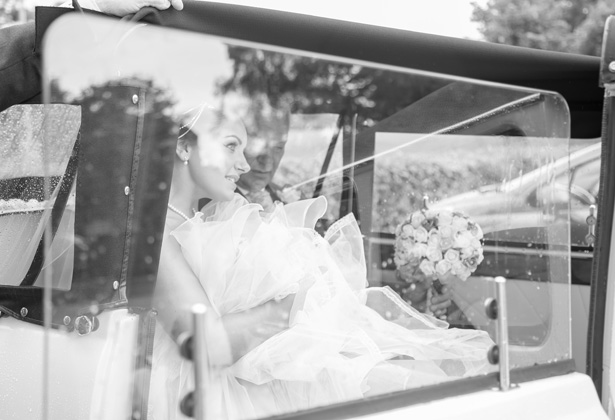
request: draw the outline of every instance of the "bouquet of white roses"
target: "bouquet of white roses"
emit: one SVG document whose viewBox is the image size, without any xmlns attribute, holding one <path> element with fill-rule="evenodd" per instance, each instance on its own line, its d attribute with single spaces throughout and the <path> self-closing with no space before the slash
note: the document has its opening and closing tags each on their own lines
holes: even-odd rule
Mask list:
<svg viewBox="0 0 615 420">
<path fill-rule="evenodd" d="M 413 213 L 404 221 L 397 226 L 396 233 L 395 252 L 394 261 L 400 271 L 408 273 L 423 273 L 427 279 L 439 280 L 442 284 L 447 284 L 455 278 L 465 281 L 483 260 L 483 248 L 481 240 L 483 236 L 481 228 L 462 213 L 451 211 L 436 211 L 428 209 L 423 209 Z"/>
</svg>

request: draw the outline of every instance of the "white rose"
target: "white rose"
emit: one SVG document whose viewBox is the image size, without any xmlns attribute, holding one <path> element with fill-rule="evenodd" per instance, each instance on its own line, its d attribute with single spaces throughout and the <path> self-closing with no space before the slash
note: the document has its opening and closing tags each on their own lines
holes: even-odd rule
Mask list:
<svg viewBox="0 0 615 420">
<path fill-rule="evenodd" d="M 449 223 L 448 225 L 444 225 L 439 227 L 439 233 L 442 238 L 452 238 L 454 233 L 454 231 L 452 227 L 451 227 Z"/>
<path fill-rule="evenodd" d="M 435 266 L 433 262 L 426 260 L 422 260 L 419 266 L 419 267 L 424 274 L 428 276 L 431 276 L 435 274 Z"/>
<path fill-rule="evenodd" d="M 422 243 L 415 244 L 414 249 L 414 250 L 417 254 L 421 258 L 426 256 L 427 249 L 427 245 L 423 243 Z"/>
<path fill-rule="evenodd" d="M 412 237 L 414 233 L 415 229 L 409 224 L 407 224 L 403 226 L 402 231 L 403 234 L 409 237 Z"/>
<path fill-rule="evenodd" d="M 428 245 L 434 247 L 438 247 L 440 243 L 440 239 L 437 233 L 438 232 L 431 231 L 435 233 L 430 233 L 429 235 L 428 242 L 427 240 Z"/>
<path fill-rule="evenodd" d="M 463 232 L 458 232 L 456 236 L 455 237 L 454 246 L 457 248 L 465 248 L 470 246 L 471 244 L 472 238 L 473 240 L 472 234 L 467 231 Z"/>
<path fill-rule="evenodd" d="M 397 268 L 405 265 L 408 261 L 407 257 L 408 257 L 406 253 L 405 252 L 403 253 L 396 253 L 394 256 L 394 262 Z"/>
<path fill-rule="evenodd" d="M 410 254 L 415 248 L 415 244 L 416 245 L 414 241 L 410 239 L 407 239 L 402 242 L 403 249 L 404 249 L 406 253 Z"/>
<path fill-rule="evenodd" d="M 419 227 L 415 229 L 414 235 L 414 239 L 418 242 L 423 242 L 423 243 L 427 242 L 428 237 L 428 233 L 425 228 L 421 227 Z"/>
<path fill-rule="evenodd" d="M 411 223 L 414 228 L 419 228 L 425 219 L 424 215 L 420 212 L 416 212 L 412 214 L 411 219 Z"/>
<path fill-rule="evenodd" d="M 449 263 L 454 264 L 458 262 L 461 264 L 459 260 L 459 252 L 453 249 L 448 249 L 444 255 L 444 259 L 449 262 Z"/>
<path fill-rule="evenodd" d="M 458 231 L 463 231 L 467 230 L 468 226 L 468 222 L 466 218 L 456 216 L 454 217 L 453 218 L 452 223 L 451 223 L 454 229 Z"/>
<path fill-rule="evenodd" d="M 463 248 L 461 251 L 461 258 L 464 259 L 472 257 L 474 255 L 475 249 L 471 246 L 470 246 Z"/>
<path fill-rule="evenodd" d="M 408 259 L 406 264 L 411 266 L 414 267 L 419 264 L 420 260 L 421 262 L 421 258 L 416 252 L 412 252 L 408 255 Z"/>
<path fill-rule="evenodd" d="M 407 263 L 413 266 L 416 266 L 424 256 L 424 252 L 423 248 L 424 244 L 418 244 L 412 246 L 407 249 Z"/>
<path fill-rule="evenodd" d="M 479 256 L 477 255 L 466 259 L 463 261 L 465 266 L 472 272 L 474 272 L 476 269 L 478 265 L 478 262 Z"/>
<path fill-rule="evenodd" d="M 444 225 L 449 225 L 453 222 L 453 217 L 451 212 L 446 210 L 442 210 L 438 215 L 438 223 L 440 227 Z"/>
<path fill-rule="evenodd" d="M 454 275 L 461 277 L 462 273 L 464 273 L 466 269 L 464 265 L 461 261 L 457 260 L 457 261 L 451 263 L 452 265 L 451 270 Z"/>
<path fill-rule="evenodd" d="M 483 232 L 479 225 L 475 223 L 474 223 L 471 225 L 469 230 L 476 239 L 479 240 L 483 238 Z"/>
<path fill-rule="evenodd" d="M 445 275 L 447 273 L 451 270 L 452 266 L 448 261 L 444 260 L 439 260 L 441 261 L 438 261 L 435 267 L 436 271 L 437 274 L 441 276 Z"/>
<path fill-rule="evenodd" d="M 428 246 L 426 252 L 426 256 L 430 261 L 435 262 L 442 260 L 443 256 L 441 251 L 438 247 L 432 246 Z"/>
<path fill-rule="evenodd" d="M 427 219 L 433 219 L 437 217 L 437 213 L 433 210 L 429 209 L 427 209 L 424 214 Z"/>
<path fill-rule="evenodd" d="M 446 250 L 454 246 L 454 242 L 452 238 L 442 238 L 440 241 L 440 247 L 442 250 Z"/>
</svg>

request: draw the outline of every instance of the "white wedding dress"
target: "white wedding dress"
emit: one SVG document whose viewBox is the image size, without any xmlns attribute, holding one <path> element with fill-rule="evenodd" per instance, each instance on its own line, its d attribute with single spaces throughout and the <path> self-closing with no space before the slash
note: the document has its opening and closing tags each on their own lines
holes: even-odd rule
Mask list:
<svg viewBox="0 0 615 420">
<path fill-rule="evenodd" d="M 214 418 L 242 419 L 262 417 L 356 399 L 484 373 L 490 369 L 485 355 L 493 342 L 484 331 L 449 329 L 446 323 L 418 312 L 403 301 L 389 288 L 368 288 L 362 239 L 358 225 L 351 214 L 332 225 L 323 239 L 312 227 L 326 209 L 326 198 L 305 200 L 288 205 L 277 204 L 272 213 L 263 213 L 260 205 L 248 203 L 238 194 L 232 201 L 207 205 L 194 219 L 184 223 L 171 233 L 180 244 L 186 260 L 200 280 L 211 303 L 220 316 L 249 309 L 274 299 L 296 293 L 288 329 L 274 336 L 246 354 L 231 366 L 213 369 L 214 382 L 205 401 Z M 190 364 L 180 358 L 170 338 L 159 327 L 154 349 L 150 410 L 151 418 L 185 418 L 176 411 L 181 397 L 193 389 Z"/>
</svg>

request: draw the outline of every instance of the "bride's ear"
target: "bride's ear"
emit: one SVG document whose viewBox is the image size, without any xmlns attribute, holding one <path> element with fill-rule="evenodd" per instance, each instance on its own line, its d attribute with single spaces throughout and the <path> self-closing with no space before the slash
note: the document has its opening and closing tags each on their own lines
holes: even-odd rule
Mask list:
<svg viewBox="0 0 615 420">
<path fill-rule="evenodd" d="M 177 142 L 176 150 L 176 154 L 180 160 L 184 161 L 190 158 L 190 151 L 189 142 L 185 140 L 180 138 Z"/>
</svg>

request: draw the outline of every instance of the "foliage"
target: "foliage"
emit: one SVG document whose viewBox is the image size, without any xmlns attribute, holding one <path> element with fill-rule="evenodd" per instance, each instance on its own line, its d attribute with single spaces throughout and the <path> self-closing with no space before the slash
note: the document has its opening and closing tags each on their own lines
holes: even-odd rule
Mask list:
<svg viewBox="0 0 615 420">
<path fill-rule="evenodd" d="M 406 218 L 409 213 L 422 207 L 423 196 L 427 195 L 430 201 L 435 201 L 497 181 L 500 177 L 497 165 L 491 165 L 486 161 L 486 166 L 476 167 L 473 162 L 455 167 L 442 162 L 427 162 L 410 159 L 389 162 L 378 166 L 375 175 L 374 207 L 376 211 L 372 222 L 374 231 L 394 233 L 398 223 Z"/>
<path fill-rule="evenodd" d="M 120 78 L 87 87 L 76 98 L 72 98 L 61 89 L 56 81 L 51 82 L 51 102 L 66 102 L 81 106 L 81 124 L 77 194 L 77 204 L 75 230 L 83 235 L 78 241 L 79 249 L 75 270 L 93 277 L 92 273 L 98 273 L 102 282 L 113 269 L 108 261 L 121 261 L 120 248 L 116 244 L 121 240 L 125 226 L 122 221 L 125 216 L 126 197 L 122 192 L 125 186 L 131 183 L 129 170 L 132 166 L 134 153 L 147 153 L 147 159 L 155 163 L 148 165 L 140 164 L 140 176 L 157 186 L 160 190 L 135 191 L 144 207 L 164 196 L 164 190 L 169 183 L 178 130 L 178 125 L 171 112 L 174 102 L 165 91 L 157 87 L 152 81 L 133 78 Z M 159 236 L 163 233 L 158 225 L 145 225 L 153 220 L 149 216 L 143 223 L 143 230 Z M 132 97 L 137 94 L 142 98 L 136 105 Z M 134 139 L 143 134 L 143 141 L 137 145 Z M 156 171 L 145 172 L 155 166 Z M 143 126 L 138 126 L 142 117 Z"/>
<path fill-rule="evenodd" d="M 483 7 L 474 2 L 472 20 L 480 25 L 479 30 L 487 41 L 525 47 L 600 56 L 603 27 L 607 17 L 615 11 L 615 0 L 555 0 L 551 1 L 537 0 L 489 0 Z"/>
<path fill-rule="evenodd" d="M 0 4 L 0 27 L 23 21 L 30 20 L 34 19 L 34 10 L 24 8 L 22 4 L 24 2 L 17 0 L 6 0 Z"/>
<path fill-rule="evenodd" d="M 252 108 L 249 113 L 259 113 L 265 105 L 277 108 L 290 108 L 292 112 L 309 114 L 314 113 L 329 112 L 343 115 L 346 129 L 356 114 L 358 127 L 370 126 L 400 110 L 431 92 L 438 81 L 420 76 L 404 73 L 366 67 L 354 64 L 339 63 L 320 59 L 234 46 L 229 46 L 228 51 L 229 57 L 233 62 L 233 75 L 227 80 L 220 82 L 219 91 L 221 95 L 236 93 L 248 98 Z"/>
<path fill-rule="evenodd" d="M 512 173 L 523 174 L 533 170 L 545 160 L 537 158 L 542 153 L 534 149 L 534 156 L 524 155 L 515 159 L 513 150 L 504 149 L 497 153 L 489 153 L 477 156 L 470 151 L 465 155 L 436 157 L 429 159 L 409 155 L 398 158 L 394 156 L 384 157 L 376 166 L 374 184 L 374 208 L 372 224 L 373 231 L 393 233 L 398 223 L 406 218 L 408 214 L 422 208 L 425 195 L 433 203 L 463 193 L 479 189 L 489 185 L 499 184 L 508 179 L 508 169 L 514 160 L 516 170 Z M 548 157 L 548 151 L 544 152 Z"/>
<path fill-rule="evenodd" d="M 2 0 L 0 3 L 0 28 L 22 22 L 34 20 L 35 12 L 35 4 L 40 3 L 42 1 L 30 0 Z M 50 6 L 54 5 L 56 6 L 65 2 L 62 0 L 46 0 L 45 5 Z"/>
</svg>

